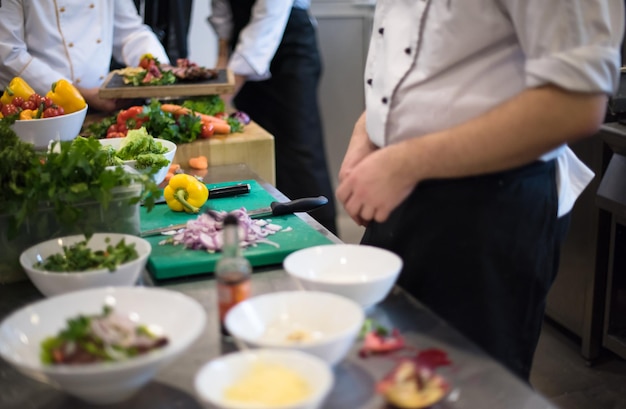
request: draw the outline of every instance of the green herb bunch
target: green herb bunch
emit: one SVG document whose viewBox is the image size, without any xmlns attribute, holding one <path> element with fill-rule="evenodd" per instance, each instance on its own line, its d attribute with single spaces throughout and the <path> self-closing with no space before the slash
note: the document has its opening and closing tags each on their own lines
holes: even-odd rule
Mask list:
<svg viewBox="0 0 626 409">
<path fill-rule="evenodd" d="M 0 183 L 3 188 L 3 193 L 0 197 L 0 215 L 9 215 L 9 238 L 15 235 L 28 216 L 36 213 L 42 208 L 52 208 L 57 221 L 63 225 L 72 225 L 81 219 L 84 210 L 78 204 L 89 202 L 99 203 L 105 210 L 114 197 L 115 188 L 141 184 L 140 194 L 130 201 L 135 204 L 144 199 L 144 203 L 150 211 L 154 205 L 154 198 L 159 196 L 158 186 L 146 175 L 127 173 L 122 166 L 108 166 L 110 155 L 96 139 L 79 137 L 72 141 L 54 142 L 51 148 L 46 152 L 35 151 L 32 145 L 21 141 L 7 123 L 1 122 L 0 127 Z M 93 232 L 84 231 L 88 236 Z"/>
</svg>

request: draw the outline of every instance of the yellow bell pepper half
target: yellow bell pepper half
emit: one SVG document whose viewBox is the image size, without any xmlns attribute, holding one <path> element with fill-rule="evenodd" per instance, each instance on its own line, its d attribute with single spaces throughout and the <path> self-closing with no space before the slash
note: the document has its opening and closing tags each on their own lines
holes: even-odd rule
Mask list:
<svg viewBox="0 0 626 409">
<path fill-rule="evenodd" d="M 27 101 L 31 95 L 36 92 L 30 87 L 26 81 L 19 77 L 14 77 L 9 84 L 5 89 L 3 94 L 0 98 L 0 102 L 3 104 L 10 104 L 15 97 L 20 97 L 25 101 Z"/>
<path fill-rule="evenodd" d="M 201 207 L 205 204 L 208 199 L 208 189 L 205 184 L 193 176 L 186 174 L 175 174 L 169 181 L 163 192 L 164 197 L 167 204 L 170 209 L 177 212 L 184 211 L 188 213 L 198 213 Z"/>
<path fill-rule="evenodd" d="M 65 79 L 61 79 L 53 83 L 50 91 L 45 95 L 48 97 L 57 105 L 63 107 L 65 114 L 68 114 L 79 111 L 86 106 L 86 102 L 78 90 L 75 86 Z"/>
</svg>

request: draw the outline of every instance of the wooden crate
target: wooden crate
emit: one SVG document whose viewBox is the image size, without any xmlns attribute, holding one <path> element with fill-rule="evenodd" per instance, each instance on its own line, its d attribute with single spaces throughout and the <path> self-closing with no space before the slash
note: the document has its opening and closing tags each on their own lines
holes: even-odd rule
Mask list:
<svg viewBox="0 0 626 409">
<path fill-rule="evenodd" d="M 274 137 L 254 122 L 245 126 L 243 133 L 234 133 L 227 136 L 216 136 L 210 139 L 204 139 L 185 144 L 178 144 L 176 154 L 173 162 L 177 163 L 186 169 L 189 158 L 201 155 L 206 156 L 209 162 L 209 166 L 214 166 L 244 163 L 264 180 L 275 186 L 275 162 Z"/>
</svg>

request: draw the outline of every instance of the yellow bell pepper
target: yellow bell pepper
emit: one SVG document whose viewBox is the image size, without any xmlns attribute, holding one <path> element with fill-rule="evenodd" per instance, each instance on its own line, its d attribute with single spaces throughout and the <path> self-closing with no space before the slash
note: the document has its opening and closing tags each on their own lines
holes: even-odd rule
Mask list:
<svg viewBox="0 0 626 409">
<path fill-rule="evenodd" d="M 31 120 L 35 118 L 36 118 L 37 111 L 36 110 L 24 109 L 26 110 L 22 110 L 19 114 L 19 120 Z"/>
<path fill-rule="evenodd" d="M 169 208 L 176 212 L 184 211 L 188 213 L 198 213 L 201 207 L 205 204 L 208 199 L 208 189 L 204 183 L 193 176 L 186 174 L 175 174 L 169 181 L 163 192 L 164 197 Z"/>
<path fill-rule="evenodd" d="M 0 102 L 3 104 L 10 104 L 15 97 L 20 97 L 24 99 L 24 101 L 28 100 L 31 95 L 36 92 L 28 85 L 26 81 L 19 77 L 14 77 L 9 84 L 5 89 L 3 94 L 0 98 Z"/>
<path fill-rule="evenodd" d="M 46 95 L 48 97 L 57 105 L 63 107 L 65 114 L 69 114 L 83 109 L 86 105 L 85 100 L 78 90 L 68 80 L 62 79 L 52 84 L 51 89 Z"/>
</svg>

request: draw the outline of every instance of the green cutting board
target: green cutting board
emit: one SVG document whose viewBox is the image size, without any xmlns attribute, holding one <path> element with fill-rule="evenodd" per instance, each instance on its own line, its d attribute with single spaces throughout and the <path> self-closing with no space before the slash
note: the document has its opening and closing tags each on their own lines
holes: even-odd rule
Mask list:
<svg viewBox="0 0 626 409">
<path fill-rule="evenodd" d="M 313 246 L 333 243 L 330 239 L 326 237 L 295 215 L 271 217 L 272 223 L 279 225 L 289 231 L 280 231 L 268 238 L 279 245 L 278 249 L 270 244 L 260 243 L 255 247 L 250 247 L 243 250 L 243 254 L 253 266 L 264 266 L 282 263 L 285 257 L 296 250 Z M 221 253 L 209 253 L 203 250 L 196 250 L 186 249 L 181 245 L 159 244 L 168 237 L 161 235 L 145 238 L 152 244 L 152 251 L 147 264 L 147 269 L 155 279 L 160 280 L 178 278 L 213 272 Z M 244 180 L 236 183 L 250 183 L 250 193 L 233 197 L 209 199 L 204 206 L 216 210 L 230 211 L 243 207 L 247 210 L 251 210 L 269 206 L 271 202 L 277 200 L 254 180 Z M 197 217 L 196 215 L 173 211 L 165 204 L 158 204 L 149 212 L 142 206 L 140 210 L 141 231 L 164 227 L 174 224 L 180 224 Z M 211 188 L 235 184 L 232 182 L 206 185 Z"/>
</svg>

